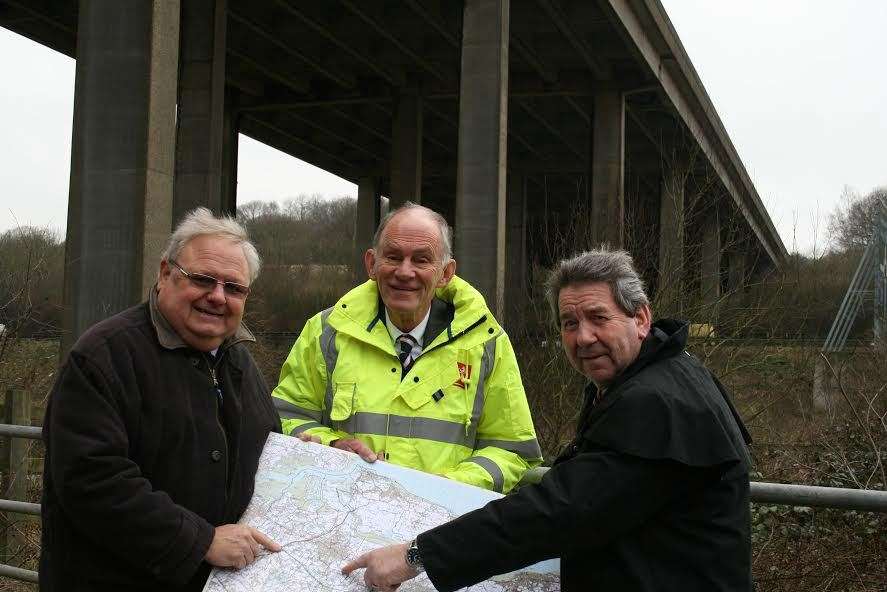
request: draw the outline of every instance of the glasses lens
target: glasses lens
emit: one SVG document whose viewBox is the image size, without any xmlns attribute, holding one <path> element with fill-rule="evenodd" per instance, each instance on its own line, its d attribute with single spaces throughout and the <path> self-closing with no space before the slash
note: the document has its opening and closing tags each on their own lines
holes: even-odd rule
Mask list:
<svg viewBox="0 0 887 592">
<path fill-rule="evenodd" d="M 224 282 L 224 289 L 227 294 L 231 296 L 242 298 L 246 297 L 249 293 L 249 288 L 243 285 L 231 282 Z"/>
<path fill-rule="evenodd" d="M 214 289 L 217 283 L 216 278 L 210 276 L 199 274 L 192 273 L 189 277 L 190 281 L 197 287 L 204 289 Z"/>
</svg>

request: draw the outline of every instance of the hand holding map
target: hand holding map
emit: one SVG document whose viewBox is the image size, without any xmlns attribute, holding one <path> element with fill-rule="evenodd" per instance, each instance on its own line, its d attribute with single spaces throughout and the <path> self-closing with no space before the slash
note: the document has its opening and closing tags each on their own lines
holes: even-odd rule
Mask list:
<svg viewBox="0 0 887 592">
<path fill-rule="evenodd" d="M 237 569 L 241 569 L 254 562 L 262 548 L 276 553 L 281 549 L 280 545 L 255 528 L 239 524 L 229 524 L 216 527 L 213 539 L 206 556 L 206 561 L 212 565 L 219 567 L 233 567 Z"/>
<path fill-rule="evenodd" d="M 365 568 L 364 580 L 368 588 L 383 591 L 396 589 L 400 584 L 417 576 L 418 572 L 407 563 L 405 558 L 409 544 L 403 543 L 374 550 L 361 556 L 345 565 L 342 570 L 343 574 L 347 576 L 357 569 Z"/>
<path fill-rule="evenodd" d="M 342 565 L 377 548 L 410 541 L 418 534 L 501 497 L 496 493 L 389 463 L 366 463 L 355 454 L 272 432 L 266 442 L 256 476 L 255 493 L 239 523 L 256 528 L 281 545 L 280 553 L 259 554 L 254 563 L 241 570 L 214 569 L 203 592 L 367 592 L 363 571 L 355 571 L 349 576 L 342 575 Z M 559 592 L 558 561 L 550 561 L 470 586 L 470 592 Z M 434 589 L 426 574 L 421 574 L 397 588 L 402 592 L 430 592 Z"/>
</svg>

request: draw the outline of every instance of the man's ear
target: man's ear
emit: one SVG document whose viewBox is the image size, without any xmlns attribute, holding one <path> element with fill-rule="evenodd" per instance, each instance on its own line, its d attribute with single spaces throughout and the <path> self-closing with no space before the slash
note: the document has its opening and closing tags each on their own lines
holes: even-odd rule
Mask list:
<svg viewBox="0 0 887 592">
<path fill-rule="evenodd" d="M 172 269 L 170 265 L 166 259 L 162 259 L 160 263 L 158 274 L 157 283 L 159 287 L 171 280 L 170 279 Z"/>
<path fill-rule="evenodd" d="M 650 331 L 652 320 L 652 312 L 649 305 L 645 305 L 635 314 L 635 320 L 637 327 L 639 340 L 642 340 L 646 338 Z"/>
<path fill-rule="evenodd" d="M 446 286 L 451 280 L 455 274 L 456 266 L 456 262 L 453 258 L 444 266 L 443 273 L 441 278 L 438 282 L 436 288 L 441 288 Z"/>
<path fill-rule="evenodd" d="M 374 249 L 370 248 L 365 252 L 364 257 L 364 262 L 367 274 L 370 279 L 376 280 L 375 268 L 375 253 Z"/>
</svg>

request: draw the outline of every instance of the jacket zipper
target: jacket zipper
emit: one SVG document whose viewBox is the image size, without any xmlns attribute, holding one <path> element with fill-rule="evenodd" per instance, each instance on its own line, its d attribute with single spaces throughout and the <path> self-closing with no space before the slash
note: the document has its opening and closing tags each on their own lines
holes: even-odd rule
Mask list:
<svg viewBox="0 0 887 592">
<path fill-rule="evenodd" d="M 455 341 L 486 321 L 487 317 L 488 316 L 484 315 L 474 323 L 455 335 L 435 346 L 427 350 L 423 350 L 419 357 L 430 351 L 432 351 L 444 346 L 451 344 Z"/>
<path fill-rule="evenodd" d="M 225 463 L 225 502 L 222 511 L 227 512 L 228 494 L 229 485 L 228 482 L 228 458 L 230 454 L 226 432 L 221 419 L 221 407 L 223 403 L 223 394 L 217 378 L 216 367 L 220 362 L 222 353 L 219 350 L 215 365 L 211 363 L 210 358 L 205 354 L 212 382 L 217 395 L 216 418 L 216 422 L 219 428 L 224 443 Z"/>
<path fill-rule="evenodd" d="M 462 331 L 452 336 L 445 341 L 427 350 L 423 350 L 419 357 L 414 361 L 414 366 L 424 354 L 444 346 L 445 345 L 450 345 L 459 338 L 463 336 L 485 322 L 488 316 L 483 315 L 475 322 Z M 465 432 L 466 436 L 468 435 L 471 423 L 471 411 L 468 406 L 468 402 L 466 399 L 466 415 L 464 420 Z M 386 438 L 387 436 L 387 428 L 386 430 Z"/>
<path fill-rule="evenodd" d="M 223 395 L 216 374 L 215 367 L 207 360 L 211 378 L 213 383 L 218 400 L 219 405 L 223 405 Z"/>
</svg>

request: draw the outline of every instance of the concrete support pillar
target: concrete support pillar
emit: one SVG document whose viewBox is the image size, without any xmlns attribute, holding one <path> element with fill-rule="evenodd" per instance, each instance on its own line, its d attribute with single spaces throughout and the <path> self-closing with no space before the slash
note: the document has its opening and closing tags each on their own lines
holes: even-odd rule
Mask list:
<svg viewBox="0 0 887 592">
<path fill-rule="evenodd" d="M 526 235 L 527 218 L 526 193 L 526 178 L 522 175 L 510 170 L 507 181 L 506 214 L 506 270 L 505 285 L 506 329 L 513 330 L 520 325 L 522 314 L 526 308 L 528 298 L 527 287 L 528 281 Z"/>
<path fill-rule="evenodd" d="M 364 262 L 364 252 L 371 246 L 375 232 L 380 221 L 381 211 L 381 196 L 380 192 L 381 184 L 379 179 L 375 177 L 364 177 L 359 180 L 354 246 L 354 266 L 353 270 L 355 284 L 363 283 L 367 278 Z"/>
<path fill-rule="evenodd" d="M 717 208 L 712 208 L 710 213 L 704 216 L 702 221 L 701 252 L 700 289 L 703 309 L 710 322 L 716 320 L 716 312 L 721 293 L 720 276 L 721 251 L 720 224 Z"/>
<path fill-rule="evenodd" d="M 659 251 L 657 293 L 658 314 L 671 317 L 681 317 L 683 312 L 683 304 L 684 284 L 683 280 L 685 211 L 684 207 L 685 193 L 685 176 L 680 168 L 665 171 L 660 182 Z"/>
<path fill-rule="evenodd" d="M 501 320 L 504 304 L 505 264 L 505 221 L 509 14 L 510 0 L 465 0 L 463 16 L 456 213 L 455 222 L 457 271 L 481 292 L 492 310 Z"/>
<path fill-rule="evenodd" d="M 236 104 L 235 93 L 228 91 L 226 93 L 223 124 L 223 134 L 221 172 L 221 213 L 235 215 L 237 206 L 237 182 L 239 135 L 239 116 Z"/>
<path fill-rule="evenodd" d="M 65 258 L 64 323 L 63 354 L 87 327 L 143 299 L 156 278 L 158 258 L 171 227 L 180 0 L 134 0 L 123 4 L 117 0 L 95 0 L 79 5 L 70 185 Z"/>
<path fill-rule="evenodd" d="M 391 207 L 395 209 L 407 201 L 421 203 L 422 179 L 422 148 L 423 116 L 421 98 L 416 91 L 408 91 L 399 95 L 396 101 L 393 120 L 392 137 L 390 192 Z"/>
<path fill-rule="evenodd" d="M 624 163 L 625 103 L 623 94 L 617 90 L 600 90 L 594 94 L 594 112 L 592 126 L 591 167 L 591 191 L 592 237 L 596 246 L 606 242 L 613 248 L 622 248 L 624 244 Z"/>
<path fill-rule="evenodd" d="M 729 251 L 727 255 L 728 259 L 728 269 L 727 286 L 728 294 L 732 295 L 741 292 L 745 285 L 746 273 L 746 255 L 744 251 L 739 249 L 734 248 Z"/>
<path fill-rule="evenodd" d="M 205 206 L 219 214 L 223 209 L 223 168 L 225 77 L 226 0 L 190 0 L 182 3 L 180 74 L 177 116 L 174 209 L 174 223 L 178 222 L 184 214 L 198 206 Z"/>
</svg>

